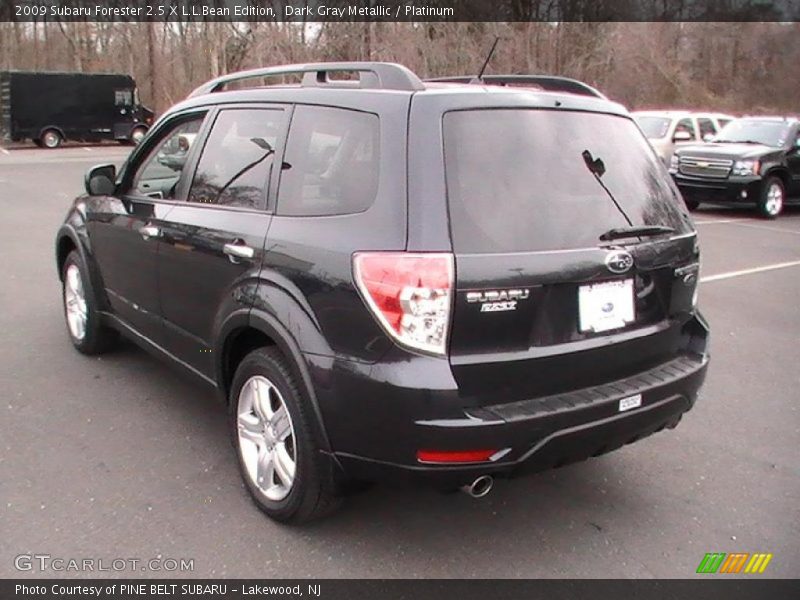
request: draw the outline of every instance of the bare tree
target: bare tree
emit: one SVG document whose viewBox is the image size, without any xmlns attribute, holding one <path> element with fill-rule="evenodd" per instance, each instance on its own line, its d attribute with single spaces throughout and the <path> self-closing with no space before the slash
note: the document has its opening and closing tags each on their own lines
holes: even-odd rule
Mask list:
<svg viewBox="0 0 800 600">
<path fill-rule="evenodd" d="M 787 73 L 787 65 L 800 64 L 800 23 L 656 23 L 555 23 L 548 0 L 530 1 L 515 5 L 521 16 L 551 20 L 525 23 L 327 23 L 285 22 L 237 23 L 208 21 L 184 23 L 102 23 L 80 22 L 0 23 L 0 68 L 125 72 L 137 78 L 143 100 L 161 111 L 205 80 L 232 70 L 294 62 L 337 60 L 381 60 L 401 62 L 423 76 L 476 74 L 496 36 L 502 39 L 488 69 L 488 73 L 551 73 L 583 79 L 631 107 L 714 108 L 733 112 L 796 111 L 796 83 Z"/>
</svg>

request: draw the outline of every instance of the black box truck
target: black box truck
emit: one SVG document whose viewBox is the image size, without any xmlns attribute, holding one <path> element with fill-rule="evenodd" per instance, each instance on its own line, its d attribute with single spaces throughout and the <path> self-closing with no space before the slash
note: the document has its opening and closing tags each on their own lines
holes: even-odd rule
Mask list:
<svg viewBox="0 0 800 600">
<path fill-rule="evenodd" d="M 65 140 L 93 142 L 104 140 L 138 143 L 152 123 L 154 112 L 139 104 L 136 84 L 132 77 L 122 74 L 100 74 L 0 71 L 0 143 L 17 142 L 29 139 L 38 145 L 49 148 L 56 148 Z"/>
</svg>

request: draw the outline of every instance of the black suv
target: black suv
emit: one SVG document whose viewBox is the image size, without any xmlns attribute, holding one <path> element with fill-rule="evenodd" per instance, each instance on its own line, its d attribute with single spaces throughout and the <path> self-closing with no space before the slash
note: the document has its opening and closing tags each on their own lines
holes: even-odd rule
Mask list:
<svg viewBox="0 0 800 600">
<path fill-rule="evenodd" d="M 800 124 L 795 118 L 773 117 L 745 117 L 729 123 L 707 144 L 682 147 L 673 155 L 670 170 L 689 208 L 693 210 L 703 201 L 755 204 L 763 217 L 776 218 L 782 211 L 789 196 L 800 195 Z"/>
<path fill-rule="evenodd" d="M 402 66 L 383 63 L 326 63 L 254 70 L 225 76 L 202 86 L 163 116 L 117 174 L 110 164 L 93 168 L 86 176 L 87 193 L 75 202 L 57 236 L 57 258 L 69 334 L 76 349 L 90 355 L 106 350 L 119 332 L 215 387 L 230 409 L 230 429 L 244 480 L 257 505 L 276 520 L 300 522 L 328 511 L 353 481 L 424 483 L 484 496 L 496 477 L 552 467 L 604 453 L 677 423 L 694 402 L 706 372 L 708 326 L 695 308 L 699 252 L 692 223 L 667 172 L 627 112 L 584 83 L 549 77 L 492 77 L 424 82 Z M 188 132 L 196 132 L 179 169 L 159 163 L 160 150 Z M 294 76 L 301 82 L 243 89 L 239 80 Z"/>
</svg>

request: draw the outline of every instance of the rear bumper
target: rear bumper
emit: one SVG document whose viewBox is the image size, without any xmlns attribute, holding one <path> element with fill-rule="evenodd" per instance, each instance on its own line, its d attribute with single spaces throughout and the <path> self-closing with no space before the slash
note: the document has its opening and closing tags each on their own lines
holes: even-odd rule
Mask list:
<svg viewBox="0 0 800 600">
<path fill-rule="evenodd" d="M 352 366 L 348 375 L 335 374 L 328 384 L 333 384 L 339 393 L 331 395 L 329 390 L 316 390 L 335 455 L 346 474 L 354 478 L 412 485 L 423 484 L 446 488 L 465 484 L 484 474 L 505 477 L 552 468 L 608 452 L 665 428 L 675 427 L 684 412 L 692 407 L 705 377 L 708 362 L 707 343 L 708 330 L 703 320 L 697 317 L 692 340 L 684 353 L 668 361 L 624 379 L 564 393 L 503 404 L 465 407 L 456 390 L 409 387 L 399 390 L 389 383 L 391 367 L 373 365 L 378 371 L 370 370 L 373 381 L 378 373 L 384 373 L 382 384 L 374 388 L 359 378 Z M 464 464 L 420 464 L 415 457 L 419 449 L 446 451 L 486 449 L 498 450 L 493 461 Z M 640 395 L 640 407 L 620 412 L 620 400 Z M 417 386 L 434 383 L 435 373 L 426 378 L 418 377 Z M 340 394 L 345 392 L 358 408 L 354 413 L 346 409 L 347 397 Z M 358 388 L 369 394 L 365 400 L 353 394 Z M 343 423 L 341 411 L 346 411 L 350 417 Z"/>
<path fill-rule="evenodd" d="M 760 177 L 733 177 L 723 180 L 705 179 L 689 177 L 678 174 L 673 174 L 673 179 L 683 195 L 694 199 L 721 202 L 752 203 L 758 200 L 762 181 Z"/>
</svg>

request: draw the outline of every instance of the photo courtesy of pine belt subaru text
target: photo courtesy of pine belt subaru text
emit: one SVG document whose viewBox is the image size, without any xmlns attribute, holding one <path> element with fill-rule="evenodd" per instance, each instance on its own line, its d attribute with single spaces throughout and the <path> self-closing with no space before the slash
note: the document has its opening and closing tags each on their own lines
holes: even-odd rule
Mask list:
<svg viewBox="0 0 800 600">
<path fill-rule="evenodd" d="M 708 365 L 708 327 L 697 308 L 699 253 L 695 229 L 670 175 L 626 110 L 583 82 L 551 76 L 456 77 L 423 81 L 401 65 L 373 62 L 294 65 L 234 73 L 206 83 L 164 114 L 117 172 L 113 165 L 97 165 L 86 174 L 86 194 L 76 199 L 56 237 L 56 250 L 68 334 L 77 351 L 91 355 L 107 351 L 121 334 L 216 389 L 229 410 L 229 426 L 243 480 L 256 505 L 274 520 L 298 523 L 329 513 L 347 493 L 367 481 L 430 487 L 484 496 L 496 480 L 597 456 L 676 424 L 695 402 Z"/>
</svg>

